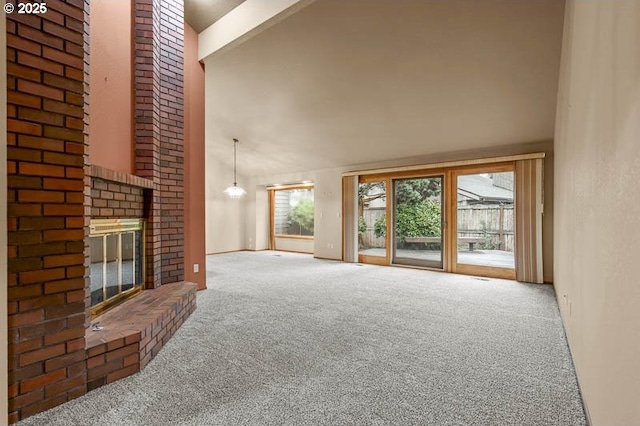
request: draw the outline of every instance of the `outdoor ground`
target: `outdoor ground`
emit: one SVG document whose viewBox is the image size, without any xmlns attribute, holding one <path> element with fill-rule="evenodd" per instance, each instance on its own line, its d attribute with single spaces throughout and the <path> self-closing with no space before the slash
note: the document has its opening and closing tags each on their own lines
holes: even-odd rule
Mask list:
<svg viewBox="0 0 640 426">
<path fill-rule="evenodd" d="M 481 250 L 477 249 L 473 251 L 458 251 L 458 263 L 473 265 L 487 266 L 505 268 L 514 268 L 514 256 L 512 252 L 497 250 Z M 430 250 L 414 250 L 400 249 L 396 251 L 396 257 L 403 258 L 417 259 L 439 261 L 441 258 L 441 252 Z M 386 252 L 384 248 L 370 248 L 372 249 L 360 250 L 358 254 L 373 256 L 385 256 Z"/>
</svg>

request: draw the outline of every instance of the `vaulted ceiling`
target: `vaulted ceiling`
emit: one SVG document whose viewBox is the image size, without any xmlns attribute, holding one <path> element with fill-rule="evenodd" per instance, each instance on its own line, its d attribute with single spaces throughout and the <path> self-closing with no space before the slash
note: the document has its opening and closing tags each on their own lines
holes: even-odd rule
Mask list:
<svg viewBox="0 0 640 426">
<path fill-rule="evenodd" d="M 184 0 L 184 7 L 185 21 L 198 33 L 202 31 L 218 20 L 240 4 L 246 0 Z"/>
<path fill-rule="evenodd" d="M 525 1 L 407 0 L 373 0 L 365 1 L 319 0 L 231 50 L 205 59 L 207 75 L 206 110 L 208 155 L 228 163 L 232 160 L 232 137 L 240 138 L 238 172 L 248 176 L 265 175 L 337 167 L 448 152 L 548 140 L 553 137 L 564 10 L 564 3 L 556 0 Z"/>
</svg>

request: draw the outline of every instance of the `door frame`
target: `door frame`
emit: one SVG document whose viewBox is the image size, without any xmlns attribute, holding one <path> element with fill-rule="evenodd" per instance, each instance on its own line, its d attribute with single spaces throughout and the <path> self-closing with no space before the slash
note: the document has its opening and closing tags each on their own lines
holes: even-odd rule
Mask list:
<svg viewBox="0 0 640 426">
<path fill-rule="evenodd" d="M 370 256 L 358 254 L 358 262 L 378 265 L 404 267 L 473 275 L 485 276 L 495 278 L 512 279 L 516 278 L 515 268 L 511 269 L 485 266 L 460 264 L 457 263 L 457 176 L 466 174 L 515 171 L 515 160 L 509 161 L 482 163 L 475 164 L 391 172 L 362 175 L 358 176 L 358 183 L 385 182 L 386 188 L 386 256 Z M 395 238 L 393 224 L 395 190 L 393 186 L 394 180 L 412 178 L 436 177 L 442 175 L 443 181 L 442 198 L 443 220 L 442 235 L 442 269 L 435 267 L 399 264 L 393 262 L 392 249 Z M 518 209 L 515 203 L 515 183 L 514 186 L 514 209 Z"/>
<path fill-rule="evenodd" d="M 391 177 L 386 175 L 369 175 L 359 177 L 357 184 L 358 184 L 358 192 L 360 183 L 372 183 L 385 182 L 385 201 L 386 227 L 387 231 L 385 237 L 385 248 L 386 252 L 385 256 L 375 256 L 358 254 L 358 263 L 364 263 L 385 266 L 391 265 L 391 257 L 389 248 L 391 243 L 391 233 L 389 231 L 391 224 L 391 217 L 390 210 L 392 209 L 390 193 L 391 183 Z M 359 205 L 359 200 L 357 200 L 357 205 Z"/>
<path fill-rule="evenodd" d="M 517 207 L 515 203 L 516 198 L 515 193 L 516 188 L 515 181 L 515 162 L 504 162 L 502 163 L 496 163 L 456 168 L 452 169 L 448 172 L 450 185 L 449 200 L 449 210 L 450 214 L 449 221 L 451 232 L 450 231 L 449 258 L 449 272 L 470 275 L 476 275 L 515 280 L 516 276 L 515 265 L 514 268 L 502 268 L 478 265 L 458 264 L 457 223 L 457 176 L 483 173 L 500 172 L 514 172 L 514 187 L 513 191 L 514 207 L 514 214 Z M 516 231 L 514 226 L 514 236 Z"/>
</svg>

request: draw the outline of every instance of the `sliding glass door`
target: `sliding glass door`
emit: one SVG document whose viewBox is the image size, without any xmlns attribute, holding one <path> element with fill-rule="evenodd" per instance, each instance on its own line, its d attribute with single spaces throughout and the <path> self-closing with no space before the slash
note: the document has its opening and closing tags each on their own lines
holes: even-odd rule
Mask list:
<svg viewBox="0 0 640 426">
<path fill-rule="evenodd" d="M 358 189 L 358 258 L 360 262 L 384 265 L 397 265 L 430 268 L 452 272 L 501 278 L 515 279 L 515 263 L 516 231 L 515 221 L 516 185 L 515 162 L 462 166 L 419 171 L 409 171 L 360 177 Z"/>
<path fill-rule="evenodd" d="M 387 244 L 388 237 L 386 232 L 387 228 L 387 180 L 381 180 L 361 181 L 358 186 L 358 253 L 360 262 L 385 265 L 388 263 Z"/>
<path fill-rule="evenodd" d="M 510 165 L 502 167 L 487 167 L 454 172 L 455 186 L 455 245 L 454 243 L 455 270 L 462 273 L 493 276 L 514 279 L 515 275 L 514 249 L 515 245 L 514 220 L 514 168 Z"/>
<path fill-rule="evenodd" d="M 443 197 L 443 176 L 431 176 L 425 177 L 398 179 L 393 180 L 393 264 L 420 266 L 443 269 L 443 228 L 444 220 Z"/>
</svg>

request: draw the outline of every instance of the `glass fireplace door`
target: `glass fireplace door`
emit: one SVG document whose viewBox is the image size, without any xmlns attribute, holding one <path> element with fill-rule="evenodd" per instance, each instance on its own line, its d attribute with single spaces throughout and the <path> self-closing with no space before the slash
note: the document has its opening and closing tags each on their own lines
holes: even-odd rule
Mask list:
<svg viewBox="0 0 640 426">
<path fill-rule="evenodd" d="M 142 219 L 98 219 L 91 221 L 90 230 L 90 281 L 92 314 L 96 314 L 114 304 L 141 290 L 144 283 L 144 274 L 143 223 Z"/>
</svg>

